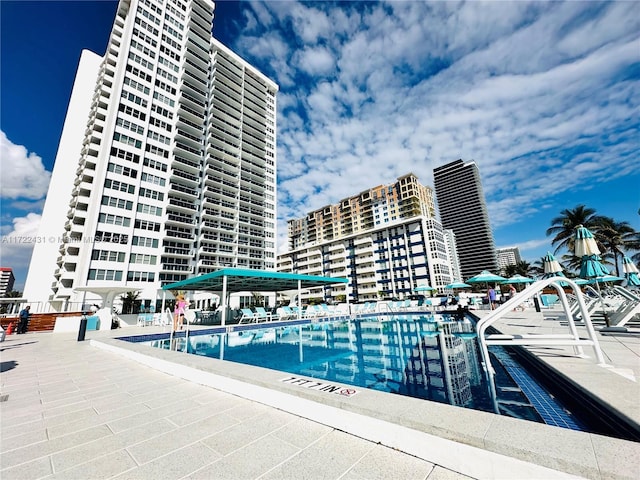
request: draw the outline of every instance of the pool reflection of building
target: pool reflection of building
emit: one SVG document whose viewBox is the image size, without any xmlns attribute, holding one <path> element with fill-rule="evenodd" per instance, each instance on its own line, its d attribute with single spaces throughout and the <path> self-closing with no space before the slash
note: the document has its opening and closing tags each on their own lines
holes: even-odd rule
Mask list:
<svg viewBox="0 0 640 480">
<path fill-rule="evenodd" d="M 482 376 L 476 342 L 466 340 L 459 334 L 473 330 L 471 324 L 466 321 L 435 321 L 434 316 L 424 316 L 412 322 L 389 319 L 382 321 L 376 318 L 348 322 L 335 328 L 329 323 L 323 328 L 319 325 L 310 331 L 305 345 L 309 347 L 324 347 L 339 351 L 352 351 L 350 356 L 339 356 L 321 365 L 316 364 L 307 369 L 302 369 L 300 373 L 317 377 L 319 367 L 325 369 L 324 378 L 351 384 L 364 384 L 371 388 L 467 407 L 473 403 L 472 387 L 482 388 Z"/>
</svg>

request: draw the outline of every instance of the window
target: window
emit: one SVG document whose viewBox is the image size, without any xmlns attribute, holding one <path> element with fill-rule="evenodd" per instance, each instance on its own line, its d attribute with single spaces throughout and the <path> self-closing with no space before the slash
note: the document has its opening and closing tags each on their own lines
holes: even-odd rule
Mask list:
<svg viewBox="0 0 640 480">
<path fill-rule="evenodd" d="M 176 84 L 178 83 L 178 77 L 169 73 L 164 70 L 160 68 L 157 68 L 157 73 L 160 77 L 164 78 L 173 83 Z"/>
<path fill-rule="evenodd" d="M 165 144 L 169 145 L 171 141 L 170 138 L 167 137 L 156 132 L 150 131 L 148 131 L 147 137 Z"/>
<path fill-rule="evenodd" d="M 127 281 L 151 282 L 153 282 L 155 278 L 155 273 L 151 272 L 139 272 L 129 271 L 127 274 Z"/>
<path fill-rule="evenodd" d="M 158 223 L 142 220 L 135 220 L 135 225 L 134 223 L 135 228 L 143 230 L 146 230 L 159 232 L 160 230 L 160 224 Z"/>
<path fill-rule="evenodd" d="M 144 121 L 146 118 L 146 114 L 128 105 L 124 104 L 120 104 L 119 107 L 119 111 L 140 119 Z"/>
<path fill-rule="evenodd" d="M 131 152 L 121 149 L 112 146 L 110 153 L 112 156 L 137 163 L 140 161 L 140 156 Z"/>
<path fill-rule="evenodd" d="M 146 158 L 145 158 L 143 162 L 144 165 L 149 167 L 153 169 L 159 170 L 163 172 L 167 172 L 167 165 L 161 162 Z M 143 181 L 147 181 L 161 185 L 165 185 L 165 180 L 159 177 L 155 177 L 152 175 L 143 173 L 141 177 Z M 161 181 L 152 180 L 145 178 L 150 177 L 158 178 Z"/>
<path fill-rule="evenodd" d="M 159 100 L 159 101 L 168 105 L 172 107 L 175 105 L 175 101 L 168 97 L 157 92 L 153 92 L 153 98 Z"/>
<path fill-rule="evenodd" d="M 166 150 L 156 146 L 147 143 L 146 147 L 146 151 L 163 157 L 164 158 L 169 158 L 169 152 Z"/>
<path fill-rule="evenodd" d="M 92 260 L 96 260 L 118 262 L 124 262 L 125 256 L 124 252 L 111 251 L 105 250 L 93 250 L 92 255 Z"/>
<path fill-rule="evenodd" d="M 132 245 L 137 246 L 146 247 L 157 248 L 159 243 L 157 239 L 146 237 L 134 236 L 132 240 Z"/>
<path fill-rule="evenodd" d="M 106 179 L 105 182 L 105 189 L 111 189 L 131 194 L 135 193 L 135 186 L 122 182 L 116 180 Z"/>
<path fill-rule="evenodd" d="M 160 25 L 160 20 L 157 18 L 152 14 L 143 8 L 139 5 L 137 11 L 144 17 L 148 19 L 152 22 L 157 25 Z"/>
<path fill-rule="evenodd" d="M 123 81 L 124 84 L 131 87 L 136 90 L 146 95 L 150 93 L 150 88 L 141 83 L 128 77 L 125 77 Z"/>
<path fill-rule="evenodd" d="M 130 224 L 130 219 L 126 217 L 116 215 L 101 213 L 99 216 L 98 222 L 101 223 L 128 227 Z"/>
<path fill-rule="evenodd" d="M 166 122 L 161 120 L 154 117 L 151 117 L 150 121 L 150 125 L 156 126 L 161 128 L 168 132 L 171 132 L 172 128 L 172 126 Z"/>
<path fill-rule="evenodd" d="M 118 141 L 128 145 L 133 146 L 136 148 L 141 148 L 142 143 L 141 141 L 123 134 L 116 132 L 115 132 L 113 137 L 114 141 Z"/>
<path fill-rule="evenodd" d="M 96 231 L 96 242 L 112 243 L 121 244 L 128 244 L 128 235 L 109 232 Z"/>
<path fill-rule="evenodd" d="M 147 105 L 147 101 L 140 97 L 123 89 L 121 96 L 121 97 L 134 103 L 143 106 L 141 107 L 146 107 Z"/>
<path fill-rule="evenodd" d="M 107 169 L 108 171 L 123 175 L 128 176 L 132 178 L 137 178 L 137 170 L 134 170 L 128 167 L 124 167 L 110 162 Z"/>
<path fill-rule="evenodd" d="M 131 46 L 141 52 L 150 57 L 155 59 L 155 52 L 151 51 L 147 46 L 140 42 L 139 42 L 132 38 L 131 41 Z"/>
<path fill-rule="evenodd" d="M 129 210 L 133 210 L 132 209 L 133 202 L 124 199 L 113 197 L 107 196 L 103 196 L 101 203 L 102 205 Z"/>
<path fill-rule="evenodd" d="M 120 117 L 119 116 L 116 120 L 116 125 L 122 127 L 131 131 L 135 133 L 142 134 L 144 134 L 144 129 L 142 126 L 138 125 L 133 122 L 124 119 Z"/>
<path fill-rule="evenodd" d="M 139 193 L 140 197 L 150 198 L 153 199 L 162 201 L 164 197 L 164 194 L 151 189 L 141 188 Z"/>
<path fill-rule="evenodd" d="M 89 271 L 88 280 L 94 280 L 117 281 L 122 281 L 122 271 L 111 270 L 95 269 L 90 269 Z"/>
<path fill-rule="evenodd" d="M 143 264 L 152 265 L 156 265 L 157 261 L 157 255 L 152 255 L 132 253 L 130 257 L 129 263 Z"/>
<path fill-rule="evenodd" d="M 148 69 L 153 70 L 153 64 L 145 59 L 138 55 L 133 52 L 129 52 L 128 58 Z"/>
<path fill-rule="evenodd" d="M 136 28 L 133 29 L 133 34 L 144 41 L 151 45 L 152 47 L 156 47 L 157 45 L 157 41 L 150 36 Z"/>
<path fill-rule="evenodd" d="M 169 111 L 169 110 L 155 104 L 152 104 L 151 108 L 152 112 L 158 113 L 160 117 L 166 118 L 168 120 L 172 120 L 173 118 L 173 113 Z"/>
<path fill-rule="evenodd" d="M 162 208 L 145 204 L 141 203 L 140 202 L 137 206 L 137 212 L 147 214 L 158 216 L 162 216 Z"/>
</svg>

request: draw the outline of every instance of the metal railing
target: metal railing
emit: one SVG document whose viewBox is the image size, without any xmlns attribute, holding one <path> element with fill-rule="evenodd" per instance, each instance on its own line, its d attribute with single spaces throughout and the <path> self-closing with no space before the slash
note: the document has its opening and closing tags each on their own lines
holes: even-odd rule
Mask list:
<svg viewBox="0 0 640 480">
<path fill-rule="evenodd" d="M 477 322 L 476 329 L 483 359 L 483 366 L 486 372 L 492 376 L 496 374 L 491 365 L 487 345 L 494 345 L 551 346 L 573 346 L 576 356 L 584 357 L 582 346 L 588 346 L 592 347 L 598 363 L 601 367 L 606 365 L 591 318 L 578 285 L 570 279 L 549 278 L 534 283 Z M 538 295 L 545 287 L 552 287 L 556 289 L 565 313 L 569 329 L 569 334 L 558 334 L 486 335 L 487 329 L 517 306 Z M 588 338 L 581 338 L 577 330 L 574 317 L 562 285 L 560 283 L 571 288 L 577 300 L 578 308 L 586 329 Z"/>
</svg>

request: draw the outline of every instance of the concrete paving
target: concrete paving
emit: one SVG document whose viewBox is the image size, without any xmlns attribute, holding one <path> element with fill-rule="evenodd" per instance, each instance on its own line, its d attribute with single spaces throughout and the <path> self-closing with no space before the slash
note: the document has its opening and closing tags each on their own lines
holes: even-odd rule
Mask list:
<svg viewBox="0 0 640 480">
<path fill-rule="evenodd" d="M 59 478 L 64 479 L 123 478 L 340 479 L 587 478 L 638 478 L 640 451 L 638 443 L 574 431 L 372 391 L 363 391 L 351 399 L 340 398 L 282 383 L 282 373 L 112 340 L 110 336 L 157 331 L 162 327 L 132 328 L 109 332 L 88 332 L 86 341 L 77 343 L 75 334 L 40 333 L 10 336 L 0 345 L 2 368 L 0 415 L 0 478 L 5 479 Z M 605 354 L 615 368 L 599 368 L 587 359 L 569 360 L 555 352 L 550 361 L 567 370 L 571 378 L 602 395 L 632 418 L 637 418 L 640 370 L 638 336 L 600 336 Z M 561 328 L 562 318 L 521 311 L 505 318 L 500 328 Z M 548 349 L 538 353 L 548 357 Z"/>
</svg>

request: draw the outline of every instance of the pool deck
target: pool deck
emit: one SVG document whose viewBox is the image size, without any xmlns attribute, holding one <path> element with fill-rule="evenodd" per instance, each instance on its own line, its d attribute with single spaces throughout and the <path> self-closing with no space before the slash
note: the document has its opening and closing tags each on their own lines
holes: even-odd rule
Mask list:
<svg viewBox="0 0 640 480">
<path fill-rule="evenodd" d="M 2 368 L 0 399 L 0 477 L 4 479 L 96 479 L 100 478 L 169 479 L 381 479 L 549 479 L 553 478 L 640 479 L 640 443 L 590 434 L 360 388 L 353 397 L 329 393 L 300 382 L 282 382 L 288 375 L 279 372 L 122 342 L 111 337 L 162 331 L 162 327 L 133 327 L 106 332 L 87 332 L 86 341 L 77 343 L 76 334 L 32 333 L 8 336 L 0 345 Z M 588 359 L 568 356 L 562 347 L 529 349 L 534 354 L 580 386 L 640 424 L 640 328 L 625 334 L 598 334 L 608 367 L 598 366 L 587 348 Z M 554 332 L 567 329 L 558 311 L 511 312 L 495 326 L 504 333 Z"/>
</svg>

